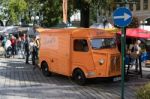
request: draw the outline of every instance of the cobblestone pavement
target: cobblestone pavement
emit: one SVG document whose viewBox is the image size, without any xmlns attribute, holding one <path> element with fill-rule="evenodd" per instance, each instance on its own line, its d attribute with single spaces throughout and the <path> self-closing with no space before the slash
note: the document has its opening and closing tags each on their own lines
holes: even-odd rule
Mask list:
<svg viewBox="0 0 150 99">
<path fill-rule="evenodd" d="M 71 81 L 70 78 L 69 78 L 59 75 L 54 74 L 50 77 L 44 77 L 39 69 L 37 68 L 33 71 L 33 66 L 29 64 L 28 65 L 24 63 L 24 60 L 20 59 L 14 59 L 12 58 L 8 59 L 0 58 L 0 99 L 120 99 L 120 82 L 110 82 L 95 80 L 91 80 L 88 82 L 90 83 L 85 86 L 80 86 Z M 136 88 L 137 89 L 138 88 L 149 81 L 149 79 L 137 77 L 134 77 L 125 83 L 125 99 L 135 99 Z"/>
</svg>

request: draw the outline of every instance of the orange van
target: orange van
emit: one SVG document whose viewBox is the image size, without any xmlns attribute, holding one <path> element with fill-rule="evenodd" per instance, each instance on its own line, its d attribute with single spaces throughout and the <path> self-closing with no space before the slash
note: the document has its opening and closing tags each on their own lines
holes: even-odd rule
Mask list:
<svg viewBox="0 0 150 99">
<path fill-rule="evenodd" d="M 81 85 L 85 83 L 86 82 L 86 78 L 109 77 L 116 77 L 121 75 L 121 56 L 116 45 L 115 33 L 109 33 L 108 31 L 99 29 L 77 28 L 70 29 L 66 28 L 62 29 L 40 29 L 36 30 L 40 33 L 40 38 L 39 59 L 39 65 L 44 75 L 47 76 L 51 74 L 51 72 L 61 74 L 63 75 L 72 77 L 77 83 Z"/>
</svg>

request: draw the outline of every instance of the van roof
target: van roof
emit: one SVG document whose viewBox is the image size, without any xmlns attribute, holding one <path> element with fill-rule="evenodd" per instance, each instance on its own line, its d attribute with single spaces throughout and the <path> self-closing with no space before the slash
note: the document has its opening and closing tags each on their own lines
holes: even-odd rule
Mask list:
<svg viewBox="0 0 150 99">
<path fill-rule="evenodd" d="M 90 28 L 68 28 L 56 29 L 40 28 L 36 30 L 41 34 L 57 33 L 66 33 L 72 36 L 73 37 L 91 37 L 91 36 L 95 37 L 96 35 L 96 37 L 101 36 L 106 37 L 104 36 L 109 37 L 110 36 L 111 37 L 115 35 L 115 33 L 111 31 L 102 29 Z"/>
</svg>

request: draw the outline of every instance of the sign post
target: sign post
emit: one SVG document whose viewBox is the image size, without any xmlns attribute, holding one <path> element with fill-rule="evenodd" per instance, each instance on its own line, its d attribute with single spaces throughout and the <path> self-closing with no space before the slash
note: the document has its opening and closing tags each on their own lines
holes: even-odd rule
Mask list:
<svg viewBox="0 0 150 99">
<path fill-rule="evenodd" d="M 129 25 L 131 23 L 132 19 L 132 15 L 130 10 L 124 7 L 119 7 L 121 8 L 116 9 L 113 14 L 113 18 L 114 24 L 122 28 L 121 31 L 122 29 L 121 38 L 121 53 L 122 59 L 121 74 L 121 99 L 124 99 L 124 86 L 125 72 L 125 52 L 126 38 L 126 29 L 125 27 Z"/>
</svg>

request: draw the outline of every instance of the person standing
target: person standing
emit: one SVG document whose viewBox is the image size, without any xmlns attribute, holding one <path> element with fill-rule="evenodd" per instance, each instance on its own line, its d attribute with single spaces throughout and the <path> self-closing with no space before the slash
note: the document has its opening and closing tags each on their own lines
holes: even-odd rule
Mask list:
<svg viewBox="0 0 150 99">
<path fill-rule="evenodd" d="M 141 53 L 141 46 L 140 48 L 141 41 L 139 40 L 137 40 L 133 46 L 132 45 L 130 56 L 131 60 L 131 64 L 135 64 L 136 60 L 137 59 L 138 59 Z"/>
<path fill-rule="evenodd" d="M 30 49 L 32 56 L 32 64 L 35 65 L 35 61 L 37 56 L 36 57 L 37 52 L 36 39 L 34 37 L 30 43 Z"/>
<path fill-rule="evenodd" d="M 29 64 L 29 37 L 27 35 L 25 38 L 24 44 L 26 59 L 25 57 L 26 63 L 27 64 Z"/>
<path fill-rule="evenodd" d="M 4 49 L 5 47 L 5 57 L 10 57 L 11 55 L 10 51 L 12 50 L 11 42 L 9 38 L 10 37 L 5 38 L 7 39 L 5 45 Z"/>
<path fill-rule="evenodd" d="M 38 34 L 36 37 L 35 43 L 36 47 L 36 59 L 38 59 L 39 50 L 40 44 L 40 38 Z"/>
<path fill-rule="evenodd" d="M 10 39 L 12 48 L 12 52 L 13 58 L 16 53 L 16 40 L 14 36 L 12 35 L 11 39 Z"/>
<path fill-rule="evenodd" d="M 5 35 L 2 41 L 2 45 L 5 49 L 6 40 L 7 42 L 7 37 Z"/>
<path fill-rule="evenodd" d="M 20 37 L 18 37 L 17 44 L 17 52 L 19 56 L 19 58 L 25 58 L 24 55 L 25 48 L 24 47 L 24 41 L 20 39 L 22 38 Z"/>
</svg>

